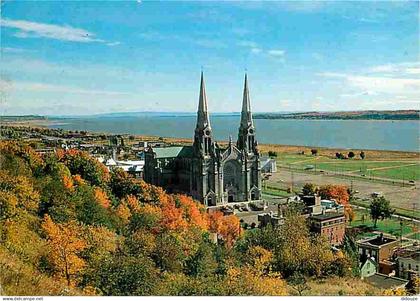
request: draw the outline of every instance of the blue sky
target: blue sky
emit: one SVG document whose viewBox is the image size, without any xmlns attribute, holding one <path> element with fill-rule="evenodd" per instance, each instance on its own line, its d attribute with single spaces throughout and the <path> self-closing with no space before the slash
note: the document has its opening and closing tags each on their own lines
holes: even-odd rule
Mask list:
<svg viewBox="0 0 420 301">
<path fill-rule="evenodd" d="M 210 110 L 214 112 L 240 111 L 244 71 L 248 71 L 253 111 L 258 112 L 287 111 L 381 109 L 420 109 L 419 18 L 419 5 L 417 1 L 353 2 L 346 1 L 316 2 L 283 1 L 223 2 L 210 1 L 188 2 L 117 1 L 111 2 L 87 1 L 2 1 L 1 32 L 1 114 L 88 114 L 121 111 L 197 111 L 200 69 L 204 70 Z"/>
</svg>

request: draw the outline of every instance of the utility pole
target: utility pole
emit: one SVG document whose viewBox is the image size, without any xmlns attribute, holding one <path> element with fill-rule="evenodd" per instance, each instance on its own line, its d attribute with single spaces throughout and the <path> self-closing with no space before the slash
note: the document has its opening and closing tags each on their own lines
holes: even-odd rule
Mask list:
<svg viewBox="0 0 420 301">
<path fill-rule="evenodd" d="M 402 233 L 403 223 L 401 217 L 400 218 L 400 247 L 402 247 Z"/>
<path fill-rule="evenodd" d="M 412 221 L 414 227 L 414 215 L 416 210 L 417 204 L 418 203 L 413 202 L 412 205 Z"/>
<path fill-rule="evenodd" d="M 292 169 L 291 171 L 291 190 L 292 194 L 294 190 L 294 174 Z"/>
</svg>

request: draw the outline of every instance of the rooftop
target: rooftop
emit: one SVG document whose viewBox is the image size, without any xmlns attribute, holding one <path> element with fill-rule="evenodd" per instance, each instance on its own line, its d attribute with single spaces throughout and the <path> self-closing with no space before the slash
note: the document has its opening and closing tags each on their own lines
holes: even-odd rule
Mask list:
<svg viewBox="0 0 420 301">
<path fill-rule="evenodd" d="M 309 218 L 321 221 L 337 218 L 342 217 L 344 217 L 344 213 L 340 212 L 327 212 L 327 213 L 315 215 L 314 215 Z"/>
<path fill-rule="evenodd" d="M 384 274 L 377 273 L 365 279 L 367 281 L 376 287 L 385 289 L 394 288 L 405 286 L 408 282 L 408 280 L 403 279 L 386 275 Z"/>
<path fill-rule="evenodd" d="M 378 235 L 378 236 L 371 238 L 366 239 L 359 241 L 359 243 L 368 244 L 376 246 L 380 246 L 397 241 L 395 238 L 387 237 L 382 236 L 384 235 Z"/>
<path fill-rule="evenodd" d="M 415 251 L 417 252 L 407 252 L 404 254 L 399 255 L 398 257 L 401 258 L 406 258 L 406 259 L 410 258 L 418 262 L 420 262 L 420 251 Z"/>
<path fill-rule="evenodd" d="M 153 152 L 156 154 L 156 158 L 164 158 L 185 157 L 190 157 L 192 154 L 192 146 L 174 146 L 172 147 L 156 147 L 152 148 Z"/>
</svg>

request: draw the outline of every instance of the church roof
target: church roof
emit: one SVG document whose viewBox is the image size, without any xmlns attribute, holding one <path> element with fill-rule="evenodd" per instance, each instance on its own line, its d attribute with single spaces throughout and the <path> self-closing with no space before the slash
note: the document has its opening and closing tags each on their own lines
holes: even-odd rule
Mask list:
<svg viewBox="0 0 420 301">
<path fill-rule="evenodd" d="M 192 146 L 175 146 L 171 147 L 154 147 L 152 151 L 156 154 L 156 158 L 164 158 L 185 157 L 191 157 L 192 155 L 193 150 Z"/>
</svg>

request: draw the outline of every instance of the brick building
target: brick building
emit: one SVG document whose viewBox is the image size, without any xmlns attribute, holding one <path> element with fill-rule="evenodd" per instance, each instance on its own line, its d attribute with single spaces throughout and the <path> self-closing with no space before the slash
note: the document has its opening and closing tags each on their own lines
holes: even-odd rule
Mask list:
<svg viewBox="0 0 420 301">
<path fill-rule="evenodd" d="M 328 212 L 323 214 L 313 215 L 309 217 L 310 228 L 312 232 L 317 233 L 323 235 L 327 238 L 331 245 L 336 246 L 341 244 L 344 238 L 345 232 L 345 217 L 344 213 L 340 212 Z"/>
<path fill-rule="evenodd" d="M 365 262 L 366 258 L 373 257 L 378 265 L 379 269 L 379 273 L 390 274 L 390 261 L 395 249 L 398 245 L 398 240 L 394 238 L 390 237 L 384 237 L 382 234 L 375 237 L 366 238 L 358 241 L 357 242 L 359 257 L 360 262 Z"/>
</svg>

